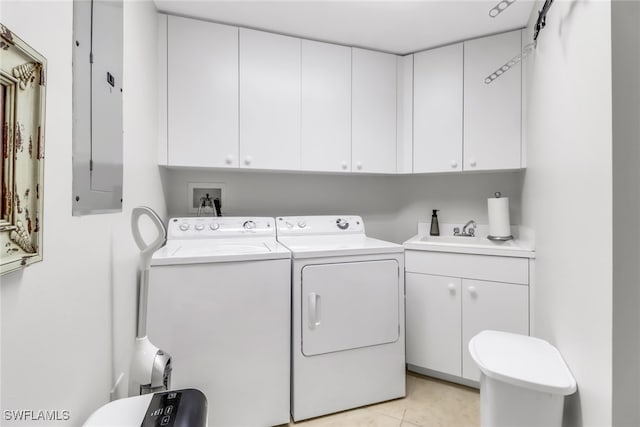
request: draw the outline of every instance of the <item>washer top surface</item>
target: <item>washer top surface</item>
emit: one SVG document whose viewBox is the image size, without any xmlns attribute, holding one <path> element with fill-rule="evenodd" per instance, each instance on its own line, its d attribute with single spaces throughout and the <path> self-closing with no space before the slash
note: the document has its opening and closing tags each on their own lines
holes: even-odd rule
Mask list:
<svg viewBox="0 0 640 427">
<path fill-rule="evenodd" d="M 168 265 L 241 261 L 264 260 L 290 258 L 290 252 L 282 245 L 276 241 L 276 232 L 274 218 L 248 217 L 188 217 L 186 218 L 172 218 L 168 225 L 168 239 L 166 245 L 157 251 L 152 258 L 152 265 Z"/>
<path fill-rule="evenodd" d="M 403 247 L 397 244 L 372 238 L 366 236 L 362 217 L 344 215 L 337 216 L 277 217 L 277 227 L 278 241 L 287 247 L 295 259 L 306 258 L 378 254 L 389 253 L 403 253 Z"/>
</svg>

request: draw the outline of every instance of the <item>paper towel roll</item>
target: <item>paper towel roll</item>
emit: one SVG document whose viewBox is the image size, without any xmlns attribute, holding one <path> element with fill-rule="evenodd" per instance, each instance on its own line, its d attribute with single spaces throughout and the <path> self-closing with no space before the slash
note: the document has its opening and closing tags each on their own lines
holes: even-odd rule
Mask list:
<svg viewBox="0 0 640 427">
<path fill-rule="evenodd" d="M 507 197 L 488 198 L 489 236 L 504 238 L 511 236 L 509 209 L 509 198 Z"/>
</svg>

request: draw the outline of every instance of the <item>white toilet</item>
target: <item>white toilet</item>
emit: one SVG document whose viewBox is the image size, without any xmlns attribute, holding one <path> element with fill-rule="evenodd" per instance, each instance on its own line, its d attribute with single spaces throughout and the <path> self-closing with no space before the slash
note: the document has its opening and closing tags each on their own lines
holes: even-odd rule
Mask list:
<svg viewBox="0 0 640 427">
<path fill-rule="evenodd" d="M 469 352 L 481 371 L 480 390 L 481 426 L 486 427 L 518 426 L 545 427 L 562 426 L 564 396 L 576 392 L 576 382 L 557 349 L 542 339 L 517 334 L 486 330 L 476 335 L 469 341 Z"/>
</svg>

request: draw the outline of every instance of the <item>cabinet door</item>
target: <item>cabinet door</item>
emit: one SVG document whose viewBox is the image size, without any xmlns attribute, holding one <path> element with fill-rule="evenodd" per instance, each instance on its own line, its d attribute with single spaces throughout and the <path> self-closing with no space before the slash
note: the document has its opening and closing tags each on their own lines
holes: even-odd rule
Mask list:
<svg viewBox="0 0 640 427">
<path fill-rule="evenodd" d="M 300 39 L 248 29 L 240 29 L 240 166 L 250 168 L 295 170 L 300 169 Z"/>
<path fill-rule="evenodd" d="M 167 57 L 168 67 L 167 76 L 168 164 L 172 166 L 229 167 L 238 167 L 238 28 L 234 27 L 178 17 L 168 16 L 168 46 Z"/>
<path fill-rule="evenodd" d="M 468 349 L 468 344 L 471 338 L 483 330 L 495 330 L 529 335 L 529 307 L 528 286 L 503 283 L 462 279 L 462 349 L 463 357 L 462 374 L 464 378 L 477 381 L 480 379 L 480 371 L 470 355 Z"/>
<path fill-rule="evenodd" d="M 457 278 L 410 273 L 406 273 L 406 363 L 456 376 L 461 376 L 461 302 L 460 297 L 461 279 Z"/>
<path fill-rule="evenodd" d="M 521 63 L 515 64 L 495 78 L 491 83 L 485 83 L 486 78 L 509 62 L 521 52 L 521 31 L 515 31 L 470 41 L 464 43 L 464 170 L 475 170 L 517 169 L 521 167 Z"/>
<path fill-rule="evenodd" d="M 414 54 L 414 151 L 413 168 L 414 172 L 445 172 L 462 170 L 463 126 L 463 44 L 457 44 Z"/>
<path fill-rule="evenodd" d="M 396 173 L 396 55 L 360 49 L 352 48 L 352 170 L 357 172 Z"/>
<path fill-rule="evenodd" d="M 302 40 L 301 57 L 301 157 L 302 169 L 318 171 L 349 171 L 351 164 L 351 50 L 347 47 L 312 41 Z"/>
</svg>

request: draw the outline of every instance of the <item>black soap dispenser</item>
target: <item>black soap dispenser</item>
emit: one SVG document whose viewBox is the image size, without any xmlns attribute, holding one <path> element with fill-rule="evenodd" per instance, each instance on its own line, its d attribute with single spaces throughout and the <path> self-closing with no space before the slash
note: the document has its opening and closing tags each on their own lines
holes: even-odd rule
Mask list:
<svg viewBox="0 0 640 427">
<path fill-rule="evenodd" d="M 431 224 L 430 231 L 430 235 L 433 236 L 439 236 L 440 234 L 439 225 L 438 221 L 437 212 L 440 210 L 434 209 L 432 212 Z"/>
</svg>

